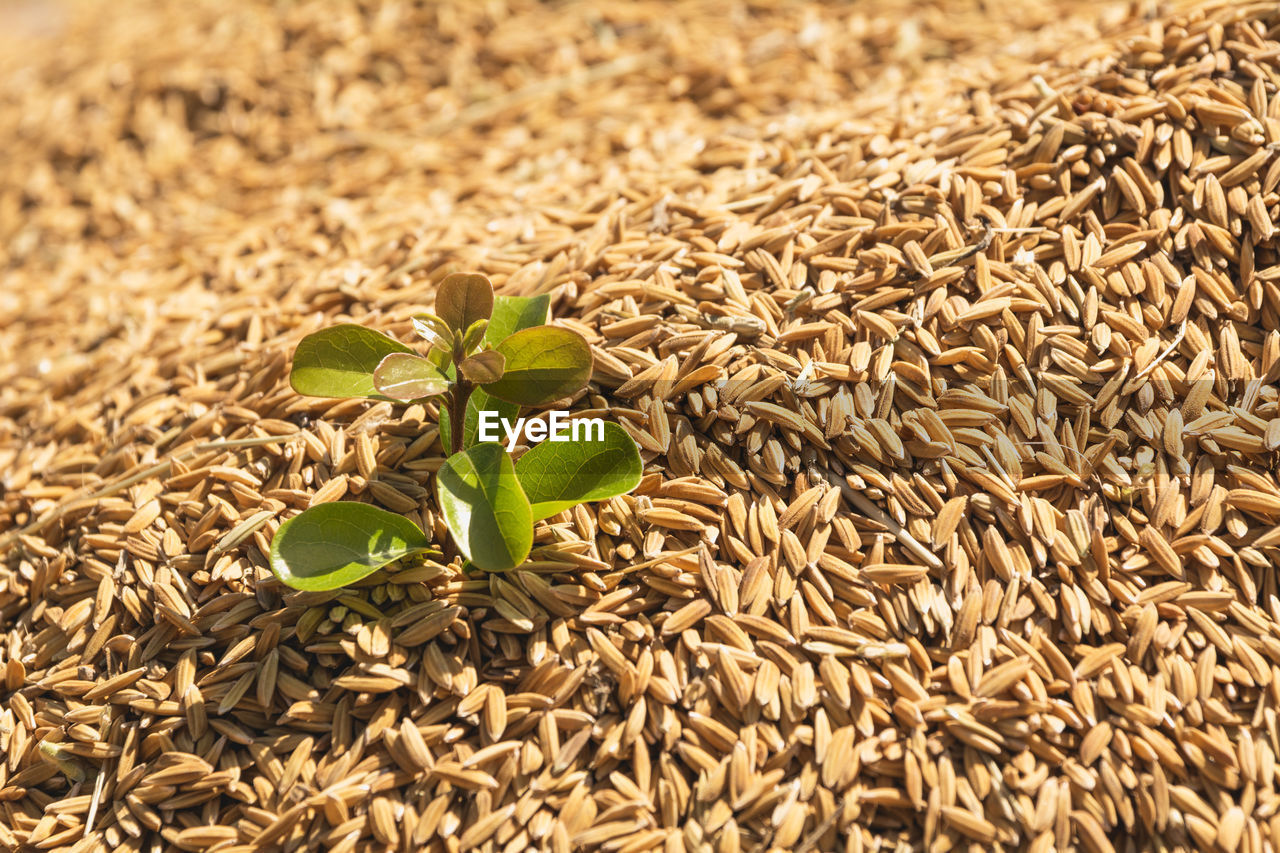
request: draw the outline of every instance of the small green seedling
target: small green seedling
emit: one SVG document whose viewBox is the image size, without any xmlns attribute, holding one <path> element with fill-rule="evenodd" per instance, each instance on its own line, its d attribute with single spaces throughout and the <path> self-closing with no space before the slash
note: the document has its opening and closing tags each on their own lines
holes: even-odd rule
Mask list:
<svg viewBox="0 0 1280 853">
<path fill-rule="evenodd" d="M 549 297 L 496 297 L 484 275 L 452 274 L 440 283 L 434 313 L 414 316 L 414 329 L 427 343 L 425 354 L 371 329 L 346 323 L 308 335 L 297 346 L 290 379 L 298 393 L 323 397 L 364 397 L 401 402 L 440 401 L 440 436 L 449 455 L 437 476 L 436 494 L 445 522 L 459 550 L 470 563 L 489 571 L 503 571 L 522 564 L 531 550 L 534 523 L 575 505 L 627 493 L 639 484 L 642 466 L 637 445 L 619 425 L 606 422 L 594 441 L 542 441 L 514 461 L 501 443 L 477 441 L 482 411 L 513 422 L 522 406 L 537 406 L 568 397 L 584 388 L 592 375 L 592 358 L 586 340 L 570 330 L 547 325 Z M 271 569 L 287 585 L 302 590 L 330 590 L 354 583 L 400 558 L 434 551 L 427 535 L 409 519 L 367 504 L 341 502 L 316 505 L 282 524 L 271 544 Z"/>
</svg>

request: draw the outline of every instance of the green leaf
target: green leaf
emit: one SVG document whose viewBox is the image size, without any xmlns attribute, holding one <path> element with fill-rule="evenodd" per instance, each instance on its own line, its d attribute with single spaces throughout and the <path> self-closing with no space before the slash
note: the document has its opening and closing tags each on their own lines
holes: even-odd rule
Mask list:
<svg viewBox="0 0 1280 853">
<path fill-rule="evenodd" d="M 502 379 L 484 386 L 490 396 L 522 405 L 538 405 L 568 396 L 583 388 L 591 378 L 592 356 L 585 339 L 571 330 L 545 325 L 519 331 L 500 342 L 495 349 L 505 357 L 506 365 Z"/>
<path fill-rule="evenodd" d="M 544 294 L 534 297 L 497 296 L 484 340 L 486 344 L 492 347 L 518 331 L 546 324 L 548 317 L 551 296 Z"/>
<path fill-rule="evenodd" d="M 443 373 L 447 377 L 451 377 L 452 359 L 451 350 L 449 347 L 437 345 L 430 348 L 427 354 L 427 359 Z"/>
<path fill-rule="evenodd" d="M 464 377 L 470 381 L 480 384 L 493 383 L 502 377 L 505 363 L 505 359 L 501 353 L 494 350 L 488 350 L 471 355 L 459 365 L 459 369 Z"/>
<path fill-rule="evenodd" d="M 341 324 L 308 335 L 299 344 L 295 352 L 290 377 L 291 387 L 300 394 L 321 397 L 380 397 L 375 388 L 373 375 L 380 362 L 388 355 L 395 353 L 414 353 L 411 348 L 371 329 L 353 324 Z"/>
<path fill-rule="evenodd" d="M 435 303 L 435 312 L 454 332 L 464 332 L 476 321 L 490 318 L 494 304 L 494 297 L 491 284 L 485 276 L 476 274 L 455 273 L 446 277 L 439 285 Z"/>
<path fill-rule="evenodd" d="M 393 353 L 382 360 L 374 373 L 374 385 L 380 393 L 392 399 L 405 402 L 443 394 L 449 388 L 449 381 L 429 359 L 413 354 Z"/>
<path fill-rule="evenodd" d="M 366 504 L 351 502 L 337 502 L 317 505 L 282 523 L 271 544 L 270 561 L 272 570 L 283 583 L 298 590 L 331 590 L 355 583 L 394 561 L 412 555 L 430 551 L 430 542 L 418 526 L 400 515 Z"/>
<path fill-rule="evenodd" d="M 478 320 L 469 327 L 463 336 L 462 345 L 464 353 L 474 353 L 477 349 L 483 340 L 489 324 L 489 320 Z"/>
<path fill-rule="evenodd" d="M 642 464 L 636 442 L 617 423 L 605 422 L 603 440 L 585 441 L 553 441 L 549 439 L 535 445 L 520 458 L 515 467 L 522 486 L 531 504 L 535 521 L 549 517 L 580 503 L 603 500 L 630 492 L 639 484 L 642 473 Z M 571 435 L 567 430 L 561 436 Z"/>
<path fill-rule="evenodd" d="M 489 397 L 481 387 L 473 391 L 468 400 L 464 417 L 464 426 L 463 447 L 468 448 L 476 444 L 479 424 L 480 411 L 489 411 L 496 412 L 499 418 L 504 418 L 513 422 L 519 413 L 519 405 Z M 442 444 L 446 449 L 451 447 L 450 423 L 446 406 L 442 406 L 439 424 Z"/>
<path fill-rule="evenodd" d="M 447 525 L 464 556 L 482 568 L 492 572 L 514 568 L 526 559 L 532 544 L 532 512 L 509 456 L 499 443 L 482 443 L 449 457 L 438 473 L 437 492 Z"/>
<path fill-rule="evenodd" d="M 421 313 L 413 316 L 412 321 L 416 334 L 433 344 L 443 344 L 452 340 L 452 331 L 442 319 L 430 313 Z"/>
</svg>

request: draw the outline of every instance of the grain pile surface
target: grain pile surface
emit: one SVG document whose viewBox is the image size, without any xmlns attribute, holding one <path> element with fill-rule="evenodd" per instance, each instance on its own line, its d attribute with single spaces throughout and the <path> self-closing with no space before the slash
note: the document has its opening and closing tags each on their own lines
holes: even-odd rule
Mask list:
<svg viewBox="0 0 1280 853">
<path fill-rule="evenodd" d="M 1280 843 L 1280 589 L 1280 242 L 1280 11 L 1273 2 L 1134 5 L 903 3 L 847 8 L 785 3 L 603 4 L 143 4 L 0 8 L 30 33 L 0 59 L 0 848 L 11 850 L 1274 850 Z M 289 353 L 303 334 L 336 321 L 358 321 L 404 338 L 439 280 L 455 268 L 485 271 L 505 293 L 553 293 L 553 315 L 593 343 L 595 381 L 572 405 L 621 422 L 642 446 L 647 475 L 636 493 L 540 522 L 532 563 L 509 574 L 464 575 L 455 559 L 398 566 L 339 594 L 295 593 L 273 579 L 263 555 L 278 524 L 317 501 L 364 500 L 407 514 L 445 541 L 431 492 L 442 452 L 425 408 L 301 398 L 288 388 Z"/>
</svg>

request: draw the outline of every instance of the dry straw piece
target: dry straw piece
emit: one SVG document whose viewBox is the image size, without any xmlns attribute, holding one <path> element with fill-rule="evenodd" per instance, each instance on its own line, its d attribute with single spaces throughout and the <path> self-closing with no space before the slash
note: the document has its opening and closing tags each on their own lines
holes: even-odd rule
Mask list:
<svg viewBox="0 0 1280 853">
<path fill-rule="evenodd" d="M 1280 845 L 1280 588 L 1280 245 L 1280 13 L 1273 2 L 1105 5 L 882 2 L 871 6 L 594 3 L 288 4 L 132 3 L 124 12 L 0 9 L 0 21 L 54 32 L 56 50 L 33 31 L 1 59 L 0 258 L 0 848 L 32 850 L 876 850 L 1272 850 Z M 404 513 L 444 540 L 430 486 L 442 453 L 425 408 L 301 398 L 287 387 L 289 351 L 305 333 L 339 320 L 405 335 L 445 273 L 482 270 L 507 294 L 552 293 L 555 317 L 593 343 L 596 377 L 573 409 L 620 422 L 642 446 L 647 475 L 635 493 L 540 522 L 530 563 L 508 574 L 464 575 L 457 562 L 402 564 L 337 593 L 296 593 L 275 582 L 264 557 L 278 524 L 316 502 L 364 499 Z"/>
</svg>

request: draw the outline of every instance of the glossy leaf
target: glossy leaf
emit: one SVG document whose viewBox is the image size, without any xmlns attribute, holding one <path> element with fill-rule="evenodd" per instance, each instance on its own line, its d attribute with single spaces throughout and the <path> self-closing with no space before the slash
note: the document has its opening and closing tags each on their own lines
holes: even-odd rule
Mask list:
<svg viewBox="0 0 1280 853">
<path fill-rule="evenodd" d="M 495 350 L 488 350 L 471 355 L 459 365 L 459 369 L 465 379 L 478 384 L 483 384 L 495 382 L 502 377 L 505 364 L 504 356 Z"/>
<path fill-rule="evenodd" d="M 524 329 L 544 325 L 548 319 L 550 295 L 545 294 L 533 297 L 496 296 L 491 318 L 484 339 L 486 344 L 493 346 L 515 333 Z"/>
<path fill-rule="evenodd" d="M 295 352 L 290 375 L 291 386 L 299 393 L 319 397 L 380 397 L 375 386 L 373 375 L 378 366 L 386 356 L 396 353 L 414 353 L 411 348 L 371 329 L 353 324 L 341 324 L 308 335 L 299 344 Z"/>
<path fill-rule="evenodd" d="M 382 360 L 374 374 L 374 385 L 380 393 L 392 399 L 406 402 L 442 394 L 448 389 L 449 381 L 429 359 L 413 354 L 393 353 Z"/>
<path fill-rule="evenodd" d="M 550 517 L 579 503 L 602 500 L 630 492 L 639 484 L 642 473 L 642 464 L 636 442 L 617 423 L 605 422 L 603 440 L 553 441 L 549 439 L 535 445 L 516 462 L 516 471 L 533 511 L 534 520 Z M 570 436 L 567 429 L 560 435 Z"/>
<path fill-rule="evenodd" d="M 355 583 L 392 562 L 405 557 L 430 551 L 430 542 L 419 527 L 403 516 L 366 504 L 351 501 L 319 504 L 284 522 L 273 539 L 270 548 L 271 569 L 283 583 L 298 590 L 331 590 Z"/>
<path fill-rule="evenodd" d="M 519 331 L 500 342 L 495 349 L 505 357 L 506 364 L 502 379 L 483 387 L 491 396 L 522 405 L 539 405 L 574 394 L 586 385 L 591 376 L 592 357 L 585 339 L 570 330 L 545 325 Z"/>
<path fill-rule="evenodd" d="M 419 313 L 412 318 L 412 323 L 416 333 L 421 337 L 433 344 L 446 344 L 452 340 L 452 330 L 441 318 L 429 313 Z"/>
<path fill-rule="evenodd" d="M 525 560 L 532 545 L 532 510 L 518 480 L 511 459 L 499 443 L 482 443 L 449 457 L 438 473 L 437 492 L 447 525 L 464 556 L 484 569 L 496 572 L 513 568 Z"/>
<path fill-rule="evenodd" d="M 485 276 L 476 274 L 455 273 L 448 276 L 440 283 L 437 293 L 434 313 L 456 332 L 464 332 L 476 321 L 490 318 L 494 304 L 494 296 L 491 284 Z"/>
<path fill-rule="evenodd" d="M 479 417 L 481 411 L 493 411 L 500 417 L 514 422 L 519 412 L 519 405 L 489 397 L 481 387 L 473 391 L 468 400 L 464 418 L 463 449 L 476 445 L 478 439 Z M 446 406 L 442 406 L 439 422 L 442 446 L 446 448 L 451 448 L 450 422 Z"/>
<path fill-rule="evenodd" d="M 469 327 L 463 337 L 462 345 L 464 353 L 474 353 L 479 347 L 484 338 L 489 324 L 489 320 L 478 320 Z"/>
</svg>

